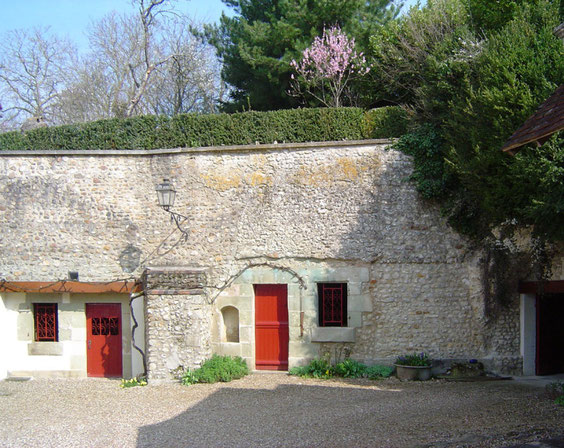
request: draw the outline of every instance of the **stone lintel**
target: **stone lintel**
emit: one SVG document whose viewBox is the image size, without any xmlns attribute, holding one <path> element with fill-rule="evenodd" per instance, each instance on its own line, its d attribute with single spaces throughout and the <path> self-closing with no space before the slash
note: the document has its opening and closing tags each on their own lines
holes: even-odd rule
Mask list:
<svg viewBox="0 0 564 448">
<path fill-rule="evenodd" d="M 206 283 L 207 272 L 207 268 L 179 266 L 166 266 L 162 267 L 157 267 L 147 268 L 144 273 L 145 290 L 152 294 L 159 295 L 168 294 L 172 295 L 193 294 L 202 294 L 202 290 Z"/>
<path fill-rule="evenodd" d="M 207 272 L 208 268 L 204 267 L 199 267 L 177 266 L 155 266 L 146 268 L 146 273 L 154 275 L 155 274 L 159 274 L 173 272 L 178 273 L 182 272 L 187 273 L 203 273 Z"/>
</svg>

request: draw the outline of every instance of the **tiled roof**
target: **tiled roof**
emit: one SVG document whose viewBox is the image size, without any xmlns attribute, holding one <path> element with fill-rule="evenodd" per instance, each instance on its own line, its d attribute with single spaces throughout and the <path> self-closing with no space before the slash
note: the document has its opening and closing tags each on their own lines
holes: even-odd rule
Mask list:
<svg viewBox="0 0 564 448">
<path fill-rule="evenodd" d="M 564 129 L 564 83 L 545 101 L 540 105 L 535 113 L 525 121 L 525 123 L 512 135 L 501 149 L 512 155 L 519 151 L 522 146 L 535 141 L 540 146 L 554 133 Z"/>
</svg>

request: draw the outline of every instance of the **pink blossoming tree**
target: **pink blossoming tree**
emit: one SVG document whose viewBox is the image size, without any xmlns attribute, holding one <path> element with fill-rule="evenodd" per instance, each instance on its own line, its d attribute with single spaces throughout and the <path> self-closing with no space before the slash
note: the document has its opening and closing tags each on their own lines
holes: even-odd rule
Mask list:
<svg viewBox="0 0 564 448">
<path fill-rule="evenodd" d="M 303 51 L 301 61 L 292 60 L 291 64 L 298 76 L 291 75 L 291 87 L 290 94 L 303 97 L 307 94 L 315 98 L 327 107 L 339 107 L 354 102 L 348 87 L 351 80 L 360 78 L 368 73 L 370 69 L 362 52 L 358 53 L 355 49 L 355 38 L 350 39 L 343 33 L 339 27 L 335 26 L 328 29 L 324 29 L 323 36 L 315 38 L 311 46 Z"/>
</svg>

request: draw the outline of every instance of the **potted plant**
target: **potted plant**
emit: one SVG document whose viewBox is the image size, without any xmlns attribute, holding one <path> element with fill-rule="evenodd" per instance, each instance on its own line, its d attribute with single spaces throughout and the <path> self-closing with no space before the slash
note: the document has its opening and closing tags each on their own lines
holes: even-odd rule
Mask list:
<svg viewBox="0 0 564 448">
<path fill-rule="evenodd" d="M 431 378 L 431 367 L 432 363 L 430 358 L 426 353 L 422 352 L 418 354 L 417 353 L 401 356 L 396 359 L 395 366 L 398 379 L 403 380 L 427 380 Z"/>
</svg>

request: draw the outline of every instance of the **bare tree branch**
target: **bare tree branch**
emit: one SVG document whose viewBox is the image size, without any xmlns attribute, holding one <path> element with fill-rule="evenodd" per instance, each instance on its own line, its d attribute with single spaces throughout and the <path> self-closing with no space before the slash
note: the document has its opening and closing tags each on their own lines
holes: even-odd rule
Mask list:
<svg viewBox="0 0 564 448">
<path fill-rule="evenodd" d="M 0 90 L 6 106 L 5 111 L 14 111 L 14 114 L 9 114 L 8 120 L 19 120 L 19 114 L 23 113 L 22 119 L 33 117 L 48 123 L 54 121 L 53 109 L 59 95 L 64 88 L 68 80 L 67 74 L 76 59 L 76 51 L 71 43 L 61 39 L 51 34 L 48 28 L 36 28 L 31 30 L 17 30 L 6 33 L 0 41 Z"/>
<path fill-rule="evenodd" d="M 0 97 L 3 106 L 0 130 L 18 127 L 27 119 L 33 117 L 49 124 L 60 124 L 153 113 L 170 115 L 192 111 L 212 112 L 227 90 L 219 76 L 220 68 L 214 49 L 191 34 L 189 30 L 199 28 L 186 17 L 175 13 L 171 6 L 174 0 L 134 0 L 135 13 L 122 15 L 111 13 L 91 25 L 88 33 L 91 51 L 78 58 L 72 44 L 53 35 L 47 29 L 16 31 L 0 37 Z"/>
<path fill-rule="evenodd" d="M 155 59 L 152 51 L 153 41 L 153 36 L 155 24 L 155 18 L 159 11 L 159 7 L 164 4 L 166 0 L 151 0 L 147 6 L 144 0 L 138 0 L 139 11 L 139 15 L 142 27 L 143 43 L 142 51 L 144 58 L 145 73 L 141 82 L 136 84 L 136 91 L 130 101 L 125 113 L 126 118 L 131 116 L 146 91 L 151 75 L 155 68 L 165 63 L 172 56 L 167 56 L 162 59 Z"/>
</svg>

